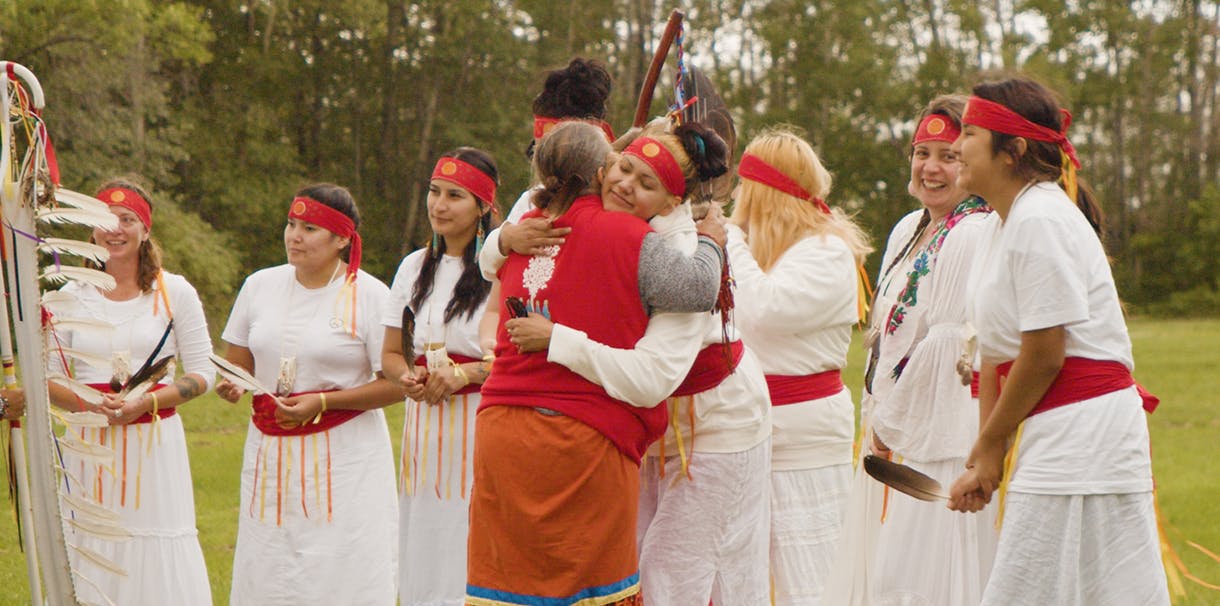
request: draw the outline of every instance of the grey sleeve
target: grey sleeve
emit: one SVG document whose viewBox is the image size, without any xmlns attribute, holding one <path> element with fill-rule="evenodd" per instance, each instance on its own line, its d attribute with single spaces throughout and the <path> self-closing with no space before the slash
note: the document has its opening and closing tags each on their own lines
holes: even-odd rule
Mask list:
<svg viewBox="0 0 1220 606">
<path fill-rule="evenodd" d="M 719 291 L 723 253 L 711 239 L 700 236 L 695 255 L 688 257 L 667 245 L 663 237 L 655 233 L 650 233 L 645 236 L 640 250 L 638 276 L 641 299 L 649 313 L 693 313 L 709 311 L 714 307 Z"/>
</svg>

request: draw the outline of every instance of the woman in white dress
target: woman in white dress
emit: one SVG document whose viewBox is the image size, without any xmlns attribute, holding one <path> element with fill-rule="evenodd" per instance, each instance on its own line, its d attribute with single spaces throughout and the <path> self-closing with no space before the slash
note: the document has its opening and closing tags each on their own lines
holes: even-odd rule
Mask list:
<svg viewBox="0 0 1220 606">
<path fill-rule="evenodd" d="M 994 566 L 982 598 L 982 605 L 1043 604 L 1170 604 L 1160 554 L 1154 512 L 1148 430 L 1144 412 L 1155 407 L 1155 399 L 1142 394 L 1131 375 L 1131 347 L 1110 267 L 1100 240 L 1100 214 L 1091 193 L 1076 179 L 1077 154 L 1065 134 L 1071 118 L 1046 88 L 1030 80 L 1018 78 L 976 85 L 963 117 L 963 134 L 953 146 L 961 164 L 958 186 L 987 200 L 998 216 L 985 231 L 971 281 L 971 309 L 980 345 L 980 433 L 965 464 L 966 470 L 952 486 L 950 508 L 978 512 L 999 488 L 1002 525 Z M 1005 471 L 1006 451 L 1012 465 Z"/>
<path fill-rule="evenodd" d="M 399 389 L 380 375 L 383 329 L 379 321 L 390 291 L 382 282 L 360 270 L 359 213 L 349 192 L 333 184 L 315 184 L 300 190 L 291 202 L 284 239 L 289 263 L 252 273 L 240 290 L 222 337 L 229 345 L 225 358 L 251 371 L 262 386 L 277 393 L 255 395 L 243 460 L 238 532 L 230 600 L 231 605 L 393 605 L 397 570 L 397 514 L 392 451 L 382 407 L 399 399 Z M 244 391 L 228 381 L 221 381 L 216 393 L 235 402 Z"/>
<path fill-rule="evenodd" d="M 966 97 L 949 94 L 932 100 L 920 115 L 911 150 L 909 191 L 923 207 L 900 220 L 890 235 L 877 288 L 868 340 L 872 343 L 862 408 L 865 445 L 860 456 L 868 452 L 915 468 L 946 485 L 956 478 L 978 429 L 977 375 L 972 373 L 973 351 L 968 345 L 973 336 L 967 320 L 966 286 L 980 235 L 990 215 L 990 208 L 956 186 L 957 156 L 949 149 L 960 133 L 960 118 Z M 895 605 L 978 604 L 989 571 L 996 540 L 993 515 L 959 516 L 937 504 L 924 502 L 884 487 L 858 468 L 852 498 L 851 524 L 844 531 L 828 603 Z M 847 586 L 854 586 L 854 596 L 842 593 Z"/>
<path fill-rule="evenodd" d="M 789 132 L 775 131 L 758 136 L 747 146 L 737 170 L 742 180 L 728 230 L 728 257 L 737 284 L 735 318 L 744 342 L 758 358 L 767 379 L 772 405 L 771 567 L 776 605 L 807 605 L 820 603 L 838 538 L 850 480 L 855 419 L 853 402 L 838 373 L 845 363 L 852 327 L 860 318 L 859 267 L 870 248 L 864 233 L 841 210 L 831 211 L 824 201 L 832 180 L 809 144 Z"/>
<path fill-rule="evenodd" d="M 127 401 L 107 395 L 100 406 L 88 405 L 56 381 L 49 384 L 52 402 L 67 410 L 91 409 L 109 416 L 109 428 L 68 428 L 85 441 L 113 451 L 113 469 L 74 458 L 70 450 L 65 452 L 65 467 L 82 481 L 84 496 L 119 514 L 118 523 L 133 535 L 130 541 L 110 542 L 79 531 L 68 540 L 102 555 L 127 571 L 125 576 L 117 575 L 84 558 L 74 558 L 73 568 L 90 581 L 79 585 L 80 599 L 98 603 L 211 605 L 212 600 L 204 559 L 197 536 L 192 483 L 183 424 L 176 408 L 206 391 L 215 375 L 208 360 L 211 344 L 203 309 L 195 289 L 181 276 L 161 270 L 161 249 L 151 237 L 152 200 L 142 187 L 125 179 L 105 183 L 96 194 L 120 220 L 114 230 L 95 229 L 91 240 L 109 251 L 109 260 L 97 267 L 116 279 L 116 287 L 108 292 L 81 282 L 71 282 L 60 291 L 70 299 L 51 308 L 54 316 L 98 321 L 113 326 L 113 330 L 55 330 L 57 345 L 108 361 L 105 365 L 74 362 L 72 377 L 105 392 L 115 391 L 147 360 L 175 356 L 185 372 L 176 380 L 168 376 L 159 388 Z M 61 357 L 58 347 L 51 351 L 51 371 L 63 373 L 72 355 Z"/>
<path fill-rule="evenodd" d="M 427 201 L 428 215 L 434 235 L 431 245 L 408 255 L 399 266 L 382 320 L 385 330 L 382 358 L 385 375 L 401 386 L 406 399 L 399 487 L 400 529 L 399 601 L 404 606 L 461 606 L 466 596 L 466 541 L 470 490 L 473 477 L 474 428 L 480 387 L 488 373 L 489 363 L 481 359 L 478 326 L 492 284 L 481 277 L 476 256 L 489 229 L 499 173 L 493 158 L 484 151 L 463 146 L 441 156 L 432 173 Z M 404 358 L 404 307 L 410 307 L 407 328 L 412 360 Z"/>
</svg>

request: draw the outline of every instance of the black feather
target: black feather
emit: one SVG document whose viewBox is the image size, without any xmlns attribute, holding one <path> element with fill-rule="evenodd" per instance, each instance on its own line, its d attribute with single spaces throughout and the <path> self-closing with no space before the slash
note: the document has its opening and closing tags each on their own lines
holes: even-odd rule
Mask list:
<svg viewBox="0 0 1220 606">
<path fill-rule="evenodd" d="M 870 454 L 864 457 L 863 464 L 865 472 L 875 479 L 897 490 L 914 498 L 926 501 L 931 501 L 948 498 L 939 482 L 932 478 L 910 467 Z"/>
</svg>

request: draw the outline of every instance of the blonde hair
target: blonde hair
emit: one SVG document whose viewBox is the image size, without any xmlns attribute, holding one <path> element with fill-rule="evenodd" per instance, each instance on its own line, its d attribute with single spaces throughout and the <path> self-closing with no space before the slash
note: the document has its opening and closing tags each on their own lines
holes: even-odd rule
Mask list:
<svg viewBox="0 0 1220 606">
<path fill-rule="evenodd" d="M 867 234 L 845 213 L 836 207 L 829 216 L 814 204 L 755 181 L 741 179 L 739 195 L 730 222 L 744 228 L 748 226 L 747 236 L 752 254 L 764 271 L 769 271 L 779 259 L 792 245 L 806 237 L 831 235 L 839 237 L 848 245 L 858 263 L 863 263 L 864 259 L 872 250 Z M 815 197 L 824 199 L 831 191 L 832 177 L 809 144 L 788 129 L 767 130 L 753 139 L 743 153 L 756 156 L 792 179 Z"/>
</svg>

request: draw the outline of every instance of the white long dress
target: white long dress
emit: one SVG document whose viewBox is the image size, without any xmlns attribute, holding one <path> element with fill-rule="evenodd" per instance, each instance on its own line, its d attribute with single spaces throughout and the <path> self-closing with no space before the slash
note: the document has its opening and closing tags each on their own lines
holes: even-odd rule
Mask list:
<svg viewBox="0 0 1220 606">
<path fill-rule="evenodd" d="M 238 528 L 230 604 L 258 606 L 327 606 L 335 604 L 393 606 L 397 571 L 397 501 L 395 497 L 393 454 L 383 411 L 378 409 L 362 412 L 346 422 L 318 433 L 287 436 L 266 435 L 251 421 L 244 450 Z M 317 289 L 307 289 L 297 282 L 293 266 L 283 265 L 258 271 L 248 278 L 239 293 L 223 335 L 225 342 L 251 349 L 255 362 L 255 376 L 264 385 L 276 385 L 282 356 L 296 356 L 297 371 L 292 393 L 353 388 L 371 382 L 379 370 L 383 336 L 380 315 L 388 296 L 388 287 L 362 270 L 357 277 L 356 335 L 350 333 L 340 277 Z"/>
<path fill-rule="evenodd" d="M 981 603 L 988 606 L 1034 604 L 1127 605 L 1169 605 L 1167 583 L 1160 557 L 1153 502 L 1150 450 L 1146 416 L 1135 386 L 1032 415 L 1023 422 L 1007 496 L 995 562 Z M 1134 366 L 1128 334 L 1106 254 L 1083 215 L 1055 183 L 1036 183 L 1017 196 L 1005 220 L 990 223 L 971 277 L 972 311 L 984 362 L 997 364 L 1017 358 L 1023 333 L 1062 325 L 1066 333 L 1065 356 L 1119 362 L 1131 370 Z"/>
<path fill-rule="evenodd" d="M 451 396 L 448 401 L 435 406 L 407 399 L 402 437 L 399 485 L 399 602 L 404 606 L 461 606 L 466 596 L 467 545 L 469 497 L 472 483 L 475 416 L 481 396 L 477 392 Z M 445 324 L 444 313 L 463 269 L 462 258 L 445 255 L 439 260 L 431 293 L 415 311 L 414 351 L 421 356 L 429 343 L 443 343 L 448 353 L 479 358 L 478 326 L 484 307 L 480 304 L 473 315 L 462 314 Z M 409 303 L 428 249 L 422 249 L 409 254 L 399 265 L 381 321 L 385 327 L 401 328 L 403 307 Z"/>
<path fill-rule="evenodd" d="M 87 442 L 108 447 L 114 454 L 114 468 L 88 464 L 65 451 L 65 468 L 81 479 L 84 495 L 119 514 L 119 524 L 131 532 L 132 540 L 123 542 L 107 541 L 68 528 L 68 541 L 99 553 L 128 571 L 126 576 L 118 576 L 73 553 L 72 566 L 93 583 L 78 583 L 78 598 L 100 604 L 149 605 L 157 604 L 212 605 L 211 592 L 196 525 L 193 489 L 182 416 L 175 414 L 151 423 L 134 423 L 102 429 L 68 427 Z M 113 324 L 114 330 L 107 333 L 58 331 L 61 345 L 107 358 L 118 352 L 125 353 L 133 373 L 155 349 L 169 321 L 163 301 L 156 290 L 126 301 L 111 301 L 91 285 L 70 282 L 61 291 L 76 298 L 76 303 L 54 311 L 57 315 L 97 320 Z M 158 356 L 176 355 L 185 373 L 201 375 L 210 386 L 215 374 L 207 358 L 211 344 L 202 306 L 194 288 L 181 276 L 163 271 L 162 277 L 174 319 L 174 328 Z M 79 362 L 75 364 L 75 379 L 88 384 L 109 383 L 114 369 L 89 366 Z M 62 371 L 61 359 L 52 351 L 51 368 Z"/>
</svg>

